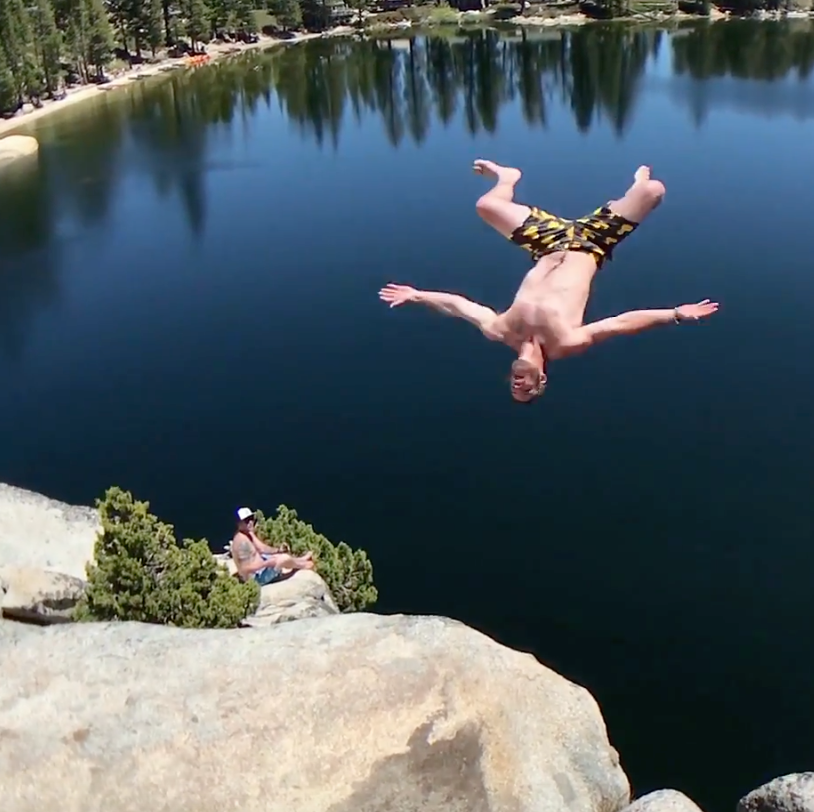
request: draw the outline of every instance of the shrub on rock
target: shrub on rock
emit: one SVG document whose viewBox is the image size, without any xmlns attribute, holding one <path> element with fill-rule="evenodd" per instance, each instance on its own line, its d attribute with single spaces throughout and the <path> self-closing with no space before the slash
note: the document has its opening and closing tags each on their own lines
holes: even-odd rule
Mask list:
<svg viewBox="0 0 814 812">
<path fill-rule="evenodd" d="M 255 582 L 243 583 L 232 577 L 216 561 L 205 540 L 197 541 L 186 539 L 177 543 L 172 526 L 161 521 L 149 511 L 149 503 L 134 500 L 131 494 L 113 486 L 97 504 L 102 524 L 102 531 L 97 537 L 93 561 L 87 565 L 87 587 L 74 612 L 74 619 L 80 621 L 133 621 L 193 628 L 229 628 L 238 626 L 245 617 L 256 610 L 259 600 L 259 588 Z"/>
<path fill-rule="evenodd" d="M 372 564 L 365 551 L 360 549 L 353 550 L 343 541 L 335 545 L 324 536 L 316 532 L 311 525 L 299 519 L 295 510 L 280 505 L 276 517 L 264 517 L 261 511 L 257 513 L 257 534 L 272 547 L 286 546 L 295 555 L 301 555 L 309 550 L 313 552 L 316 563 L 315 570 L 325 581 L 341 612 L 362 611 L 376 602 L 379 593 L 374 585 Z"/>
</svg>

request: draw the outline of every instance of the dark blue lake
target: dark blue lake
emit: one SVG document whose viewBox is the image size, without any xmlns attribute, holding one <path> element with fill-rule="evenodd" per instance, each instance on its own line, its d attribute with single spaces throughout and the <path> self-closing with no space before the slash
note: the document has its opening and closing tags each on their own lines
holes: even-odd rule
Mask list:
<svg viewBox="0 0 814 812">
<path fill-rule="evenodd" d="M 71 502 L 90 503 L 112 483 L 130 490 L 186 536 L 204 536 L 220 548 L 237 505 L 292 506 L 323 534 L 369 550 L 380 594 L 379 611 L 450 614 L 536 656 L 595 693 L 637 793 L 664 786 L 681 788 L 710 812 L 729 812 L 740 795 L 775 774 L 809 768 L 814 758 L 814 659 L 810 644 L 814 610 L 814 374 L 814 226 L 814 20 L 771 23 L 729 22 L 670 29 L 591 25 L 572 31 L 459 31 L 397 39 L 313 41 L 116 93 L 41 121 L 39 166 L 3 172 L 0 194 L 0 479 Z M 624 192 L 637 165 L 647 162 L 668 187 L 665 202 L 598 276 L 588 318 L 711 298 L 722 303 L 718 316 L 706 323 L 621 339 L 551 368 L 549 392 L 532 408 L 518 408 L 509 397 L 506 375 L 513 356 L 466 325 L 411 306 L 390 311 L 376 293 L 388 281 L 459 292 L 498 308 L 509 305 L 529 258 L 478 221 L 473 203 L 488 186 L 470 170 L 477 156 L 519 166 L 526 173 L 517 194 L 525 200 L 573 218 Z"/>
</svg>

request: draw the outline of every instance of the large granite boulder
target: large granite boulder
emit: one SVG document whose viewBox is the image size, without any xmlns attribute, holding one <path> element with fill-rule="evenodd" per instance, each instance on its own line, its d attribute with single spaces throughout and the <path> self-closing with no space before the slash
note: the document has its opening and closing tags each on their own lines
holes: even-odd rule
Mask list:
<svg viewBox="0 0 814 812">
<path fill-rule="evenodd" d="M 101 522 L 97 511 L 93 508 L 73 506 L 50 499 L 42 495 L 0 483 L 0 565 L 10 565 L 55 571 L 81 579 L 86 578 L 85 565 L 93 556 L 97 532 L 101 531 Z"/>
<path fill-rule="evenodd" d="M 60 573 L 26 567 L 4 566 L 0 564 L 0 584 L 5 584 L 5 589 L 0 589 L 0 608 L 4 616 L 12 619 L 45 624 L 70 621 L 72 611 L 85 590 L 85 582 L 78 578 Z"/>
<path fill-rule="evenodd" d="M 37 139 L 31 136 L 21 135 L 12 135 L 0 138 L 0 164 L 20 158 L 36 154 L 40 148 Z"/>
<path fill-rule="evenodd" d="M 513 651 L 458 622 L 440 618 L 359 614 L 337 615 L 251 630 L 185 630 L 139 624 L 66 624 L 11 636 L 0 632 L 0 776 L 4 812 L 55 812 L 59 811 L 176 812 L 444 812 L 617 812 L 629 802 L 629 786 L 595 701 L 588 692 L 540 664 L 532 655 Z"/>
<path fill-rule="evenodd" d="M 814 812 L 814 772 L 801 772 L 778 777 L 759 787 L 748 794 L 738 802 L 737 812 Z"/>
<path fill-rule="evenodd" d="M 703 812 L 700 808 L 683 793 L 669 789 L 665 789 L 652 792 L 639 798 L 625 808 L 621 812 Z"/>
</svg>

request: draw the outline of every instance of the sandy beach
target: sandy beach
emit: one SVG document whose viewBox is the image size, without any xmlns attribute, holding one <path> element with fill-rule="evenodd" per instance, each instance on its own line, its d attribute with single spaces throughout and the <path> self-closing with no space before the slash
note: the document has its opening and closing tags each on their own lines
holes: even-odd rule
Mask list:
<svg viewBox="0 0 814 812">
<path fill-rule="evenodd" d="M 58 100 L 45 100 L 42 107 L 23 112 L 7 119 L 0 119 L 0 136 L 8 135 L 21 130 L 38 119 L 57 111 L 65 109 L 88 99 L 128 86 L 133 82 L 160 75 L 176 70 L 193 69 L 189 64 L 189 58 L 185 56 L 180 58 L 166 59 L 154 64 L 142 64 L 119 73 L 104 85 L 87 85 L 69 89 L 65 98 Z M 260 35 L 259 42 L 246 44 L 238 43 L 214 43 L 207 45 L 206 50 L 209 60 L 203 64 L 208 64 L 249 51 L 268 48 L 279 44 L 299 42 L 323 36 L 335 36 L 353 31 L 348 27 L 340 27 L 323 33 L 300 34 L 288 39 L 279 39 Z"/>
</svg>

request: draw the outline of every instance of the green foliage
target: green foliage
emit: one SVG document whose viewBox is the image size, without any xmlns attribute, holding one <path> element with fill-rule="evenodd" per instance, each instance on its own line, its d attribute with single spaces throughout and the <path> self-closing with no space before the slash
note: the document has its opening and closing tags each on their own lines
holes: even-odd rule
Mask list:
<svg viewBox="0 0 814 812">
<path fill-rule="evenodd" d="M 59 86 L 61 75 L 60 55 L 62 46 L 61 37 L 56 25 L 54 11 L 50 0 L 37 0 L 33 13 L 33 33 L 35 40 L 39 66 L 44 81 L 45 89 L 48 93 L 53 93 Z"/>
<path fill-rule="evenodd" d="M 113 43 L 112 31 L 103 0 L 87 0 L 87 63 L 95 67 L 97 76 L 101 76 L 104 68 L 111 60 Z"/>
<path fill-rule="evenodd" d="M 205 35 L 209 32 L 210 20 L 210 11 L 204 0 L 184 0 L 182 7 L 185 19 L 185 31 L 192 44 L 202 41 Z"/>
<path fill-rule="evenodd" d="M 164 39 L 165 34 L 164 29 L 163 6 L 162 0 L 149 0 L 147 23 L 146 27 L 147 43 L 151 50 L 153 57 L 155 57 L 156 51 L 161 45 Z"/>
<path fill-rule="evenodd" d="M 233 577 L 214 559 L 205 540 L 176 542 L 173 528 L 149 512 L 149 503 L 134 500 L 130 493 L 114 486 L 97 502 L 102 522 L 102 531 L 96 539 L 94 561 L 87 566 L 88 586 L 73 614 L 76 621 L 133 621 L 193 628 L 229 628 L 238 626 L 241 620 L 256 610 L 259 600 L 259 588 L 255 582 L 243 583 Z"/>
<path fill-rule="evenodd" d="M 18 95 L 15 80 L 7 60 L 4 49 L 0 46 L 0 111 L 10 110 L 14 108 L 18 99 Z"/>
<path fill-rule="evenodd" d="M 269 9 L 276 18 L 280 26 L 286 31 L 299 28 L 302 24 L 302 9 L 299 0 L 271 0 Z"/>
<path fill-rule="evenodd" d="M 324 536 L 316 532 L 313 527 L 298 518 L 296 511 L 280 505 L 276 517 L 264 517 L 262 513 L 257 514 L 257 534 L 272 547 L 285 546 L 295 555 L 301 555 L 308 551 L 313 552 L 316 564 L 315 570 L 324 579 L 342 612 L 361 611 L 375 603 L 379 595 L 373 583 L 373 571 L 372 564 L 364 550 L 354 550 L 342 541 L 335 545 Z"/>
</svg>

